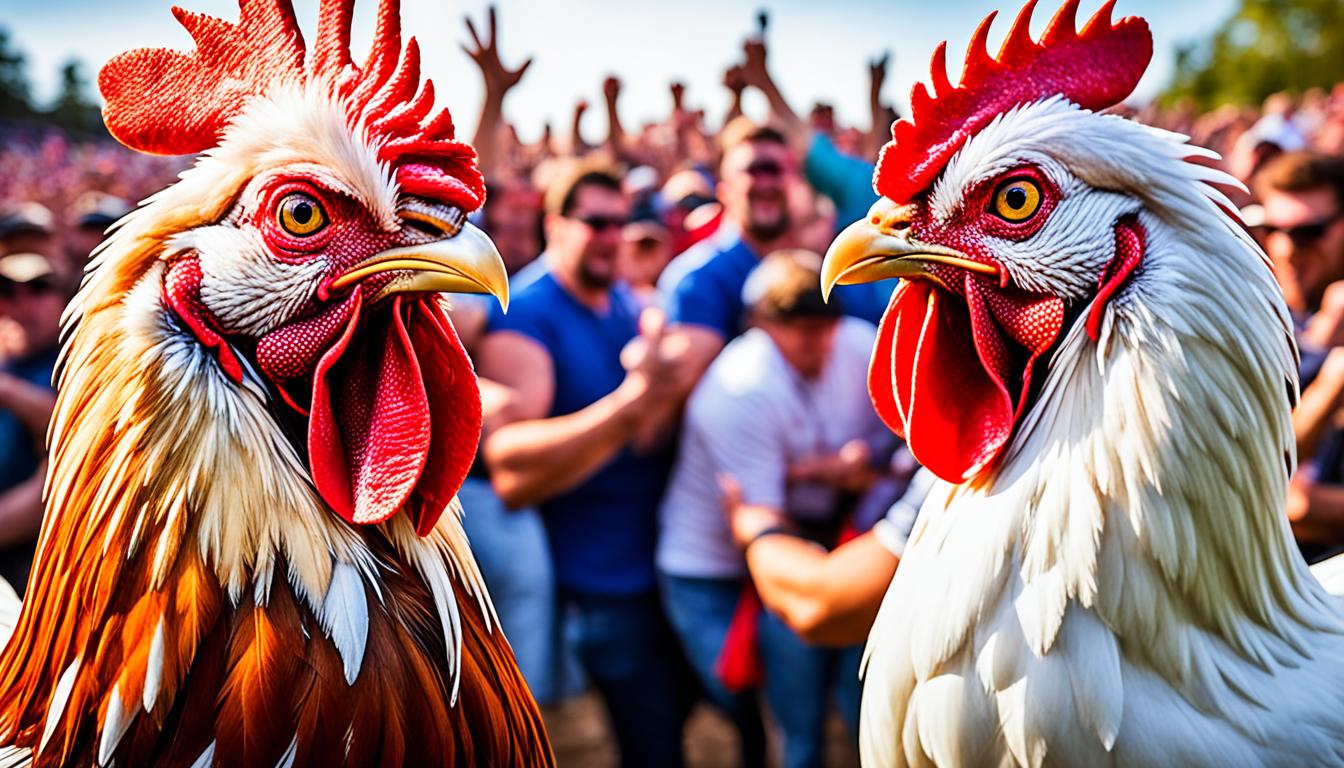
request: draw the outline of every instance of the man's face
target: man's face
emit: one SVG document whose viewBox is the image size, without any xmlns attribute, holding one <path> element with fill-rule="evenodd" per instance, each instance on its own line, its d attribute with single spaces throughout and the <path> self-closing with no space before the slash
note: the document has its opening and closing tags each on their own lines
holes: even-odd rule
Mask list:
<svg viewBox="0 0 1344 768">
<path fill-rule="evenodd" d="M 770 338 L 787 363 L 805 378 L 812 379 L 819 377 L 832 353 L 838 319 L 831 317 L 795 317 L 793 318 L 763 319 L 758 324 Z"/>
<path fill-rule="evenodd" d="M 55 347 L 59 341 L 60 318 L 65 304 L 65 298 L 57 286 L 53 276 L 22 284 L 0 280 L 0 317 L 7 317 L 19 325 L 23 332 L 26 353 L 35 353 Z"/>
<path fill-rule="evenodd" d="M 594 185 L 583 185 L 577 191 L 573 208 L 568 214 L 549 216 L 547 224 L 548 250 L 573 279 L 589 288 L 599 289 L 609 287 L 617 276 L 617 261 L 622 245 L 622 230 L 629 218 L 630 204 L 624 195 L 617 191 Z"/>
<path fill-rule="evenodd" d="M 1263 202 L 1266 229 L 1265 248 L 1273 263 L 1276 275 L 1290 307 L 1298 311 L 1314 311 L 1319 308 L 1323 293 L 1330 284 L 1344 278 L 1344 217 L 1341 213 L 1340 203 L 1331 189 L 1323 188 L 1292 192 L 1272 190 L 1266 193 Z"/>
<path fill-rule="evenodd" d="M 626 232 L 621 253 L 620 275 L 629 285 L 651 287 L 655 285 L 660 274 L 671 258 L 671 250 L 670 241 L 666 231 L 656 232 L 649 227 L 635 233 Z"/>
<path fill-rule="evenodd" d="M 730 150 L 724 157 L 721 169 L 722 180 L 719 186 L 721 198 L 727 214 L 747 233 L 760 240 L 769 242 L 777 239 L 788 231 L 791 223 L 788 204 L 788 188 L 796 173 L 794 158 L 786 146 L 770 141 L 743 142 Z"/>
</svg>

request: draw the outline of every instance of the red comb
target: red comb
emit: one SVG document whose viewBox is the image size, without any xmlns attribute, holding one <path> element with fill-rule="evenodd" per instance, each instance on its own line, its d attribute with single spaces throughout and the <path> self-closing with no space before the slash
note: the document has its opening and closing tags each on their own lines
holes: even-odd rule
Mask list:
<svg viewBox="0 0 1344 768">
<path fill-rule="evenodd" d="M 324 84 L 329 95 L 341 103 L 352 124 L 363 124 L 370 139 L 378 141 L 380 158 L 395 165 L 410 163 L 411 168 L 398 168 L 398 181 L 410 181 L 419 194 L 438 192 L 469 209 L 480 206 L 485 189 L 471 147 L 454 140 L 454 127 L 447 110 L 433 111 L 434 93 L 431 81 L 421 83 L 418 46 L 412 37 L 403 48 L 400 26 L 400 0 L 381 0 L 372 49 L 362 68 L 353 62 L 349 49 L 354 0 L 321 0 L 315 45 L 307 57 L 290 0 L 240 0 L 240 18 L 236 24 L 174 7 L 173 12 L 195 41 L 196 49 L 187 53 L 166 49 L 138 49 L 116 56 L 100 70 L 99 87 L 105 99 L 104 119 L 112 135 L 131 148 L 154 154 L 193 154 L 217 145 L 225 128 L 251 100 L 283 85 Z"/>
<path fill-rule="evenodd" d="M 1031 0 L 1019 13 L 996 59 L 987 52 L 987 36 L 996 12 L 984 19 L 971 39 L 959 85 L 953 89 L 946 74 L 946 41 L 938 46 L 931 61 L 932 96 L 923 83 L 916 83 L 911 92 L 911 117 L 892 124 L 893 140 L 882 148 L 874 177 L 875 191 L 897 202 L 906 202 L 927 187 L 966 140 L 999 115 L 1017 106 L 1060 95 L 1086 109 L 1099 110 L 1115 105 L 1133 92 L 1152 55 L 1152 38 L 1145 20 L 1129 16 L 1113 24 L 1110 19 L 1114 0 L 1108 0 L 1079 31 L 1074 31 L 1078 0 L 1067 0 L 1054 16 L 1038 43 L 1030 38 L 1030 20 L 1037 1 Z"/>
</svg>

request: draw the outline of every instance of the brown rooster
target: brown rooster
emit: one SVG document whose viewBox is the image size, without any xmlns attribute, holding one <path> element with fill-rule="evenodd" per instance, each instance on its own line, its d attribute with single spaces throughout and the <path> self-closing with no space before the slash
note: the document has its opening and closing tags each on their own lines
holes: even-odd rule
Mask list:
<svg viewBox="0 0 1344 768">
<path fill-rule="evenodd" d="M 322 0 L 315 46 L 306 52 L 289 0 L 243 0 L 237 24 L 175 8 L 197 45 L 194 51 L 136 50 L 113 59 L 99 75 L 109 130 L 132 149 L 163 154 L 205 153 L 179 180 L 124 219 L 98 251 L 70 311 L 52 431 L 48 508 L 26 602 L 0 665 L 0 762 L 39 765 L 550 765 L 552 759 L 539 713 L 502 635 L 461 527 L 455 495 L 476 450 L 482 413 L 474 371 L 437 299 L 441 291 L 490 291 L 507 302 L 506 274 L 492 243 L 464 219 L 485 197 L 472 148 L 456 141 L 448 111 L 435 111 L 432 83 L 421 83 L 416 41 L 401 42 L 398 0 L 382 0 L 371 54 L 361 67 L 348 54 L 353 0 Z"/>
</svg>

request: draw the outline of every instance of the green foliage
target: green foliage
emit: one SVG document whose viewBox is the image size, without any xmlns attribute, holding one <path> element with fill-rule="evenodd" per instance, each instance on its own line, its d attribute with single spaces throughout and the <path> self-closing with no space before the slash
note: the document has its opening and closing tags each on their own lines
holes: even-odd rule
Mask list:
<svg viewBox="0 0 1344 768">
<path fill-rule="evenodd" d="M 1202 110 L 1225 104 L 1256 104 L 1272 93 L 1285 90 L 1298 91 L 1317 86 L 1328 88 L 1344 80 L 1344 0 L 1242 0 L 1240 9 L 1218 29 L 1210 40 L 1178 49 L 1174 83 L 1160 98 L 1165 104 L 1187 99 Z"/>
<path fill-rule="evenodd" d="M 18 119 L 27 117 L 32 114 L 28 84 L 25 69 L 25 61 L 23 55 L 11 47 L 8 32 L 0 27 L 0 119 Z"/>
<path fill-rule="evenodd" d="M 45 109 L 33 102 L 24 55 L 13 46 L 7 30 L 0 28 L 0 124 L 21 125 L 53 125 L 72 135 L 88 137 L 106 136 L 98 104 L 89 96 L 89 83 L 81 63 L 72 59 L 63 64 L 60 73 L 60 90 L 49 108 Z"/>
<path fill-rule="evenodd" d="M 52 107 L 47 113 L 48 119 L 68 132 L 77 135 L 86 135 L 100 133 L 104 131 L 99 107 L 87 97 L 88 82 L 83 73 L 81 64 L 75 60 L 69 60 L 62 66 L 60 91 Z"/>
</svg>

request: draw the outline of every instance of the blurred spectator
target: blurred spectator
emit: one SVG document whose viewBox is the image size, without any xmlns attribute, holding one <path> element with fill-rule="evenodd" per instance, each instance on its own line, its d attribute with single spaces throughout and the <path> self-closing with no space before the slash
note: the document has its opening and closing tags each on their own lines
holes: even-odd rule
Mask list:
<svg viewBox="0 0 1344 768">
<path fill-rule="evenodd" d="M 774 615 L 753 615 L 754 593 L 744 591 L 746 567 L 724 517 L 717 478 L 725 472 L 738 481 L 746 502 L 777 511 L 797 534 L 827 548 L 835 546 L 857 498 L 872 490 L 896 443 L 868 402 L 866 372 L 876 330 L 870 323 L 843 316 L 837 302 L 825 303 L 820 291 L 820 255 L 792 249 L 771 254 L 754 269 L 741 290 L 754 327 L 726 345 L 689 399 L 676 470 L 661 507 L 658 561 L 668 614 L 702 683 L 735 722 L 742 737 L 745 765 L 760 762 L 760 721 L 753 691 L 739 689 L 755 681 L 739 667 L 752 668 L 749 635 L 757 631 L 767 701 L 784 737 L 785 766 L 820 766 L 829 691 L 840 691 L 841 711 L 855 724 L 859 697 L 853 674 L 858 664 L 857 646 L 843 655 L 809 646 Z M 889 492 L 879 507 L 884 511 L 897 494 Z"/>
<path fill-rule="evenodd" d="M 485 454 L 495 489 L 509 506 L 537 504 L 547 528 L 561 604 L 572 627 L 580 661 L 606 704 L 625 766 L 681 765 L 681 728 L 692 700 L 680 653 L 660 609 L 653 567 L 656 503 L 662 492 L 670 462 L 667 448 L 638 450 L 633 444 L 648 413 L 677 394 L 688 369 L 680 358 L 664 356 L 659 323 L 640 320 L 638 301 L 616 278 L 617 256 L 630 211 L 618 175 L 581 164 L 557 180 L 546 196 L 547 252 L 515 278 L 510 312 L 493 316 L 478 358 L 480 374 L 515 390 L 514 405 L 486 437 Z M 647 342 L 621 352 L 642 333 Z"/>
<path fill-rule="evenodd" d="M 553 565 L 544 525 L 535 507 L 507 509 L 492 487 L 487 465 L 479 453 L 457 495 L 464 511 L 462 522 L 500 622 L 533 696 L 543 706 L 552 705 L 581 690 L 580 672 L 562 644 L 556 600 Z M 465 349 L 473 357 L 478 356 L 493 298 L 477 294 L 454 295 L 449 315 Z M 478 377 L 483 413 L 483 438 L 510 415 L 516 392 L 485 377 Z"/>
<path fill-rule="evenodd" d="M 18 204 L 0 214 L 0 246 L 4 253 L 37 253 L 48 258 L 56 257 L 56 223 L 52 212 L 45 206 L 37 202 L 27 201 Z"/>
<path fill-rule="evenodd" d="M 102 242 L 109 227 L 131 211 L 131 206 L 124 200 L 102 192 L 90 191 L 80 196 L 75 202 L 73 208 L 74 219 L 71 226 L 66 230 L 63 242 L 64 272 L 73 278 L 73 284 L 77 285 L 92 251 Z"/>
<path fill-rule="evenodd" d="M 635 211 L 622 231 L 623 241 L 619 256 L 618 273 L 638 298 L 642 306 L 654 305 L 657 280 L 671 258 L 671 237 L 668 228 L 654 206 L 654 201 L 650 201 Z"/>
<path fill-rule="evenodd" d="M 1293 419 L 1301 464 L 1289 488 L 1288 514 L 1303 553 L 1310 562 L 1332 554 L 1344 544 L 1344 430 L 1339 429 L 1344 409 L 1344 328 L 1344 159 L 1301 152 L 1284 154 L 1269 162 L 1256 178 L 1255 188 L 1263 209 L 1260 233 L 1297 328 L 1304 388 Z"/>
<path fill-rule="evenodd" d="M 854 645 L 865 641 L 902 555 L 923 502 L 938 480 L 930 471 L 922 468 L 912 477 L 904 494 L 870 530 L 847 541 L 829 552 L 799 534 L 784 514 L 774 507 L 744 503 L 741 485 L 730 474 L 720 477 L 724 505 L 735 545 L 742 551 L 750 576 L 764 606 L 809 643 L 834 646 Z"/>
<path fill-rule="evenodd" d="M 23 345 L 15 356 L 0 366 L 0 576 L 22 594 L 26 584 L 42 516 L 42 487 L 46 472 L 45 437 L 54 404 L 52 378 L 59 347 L 59 324 L 66 297 L 48 259 L 36 253 L 20 253 L 0 257 L 0 315 L 17 323 L 22 332 Z"/>
</svg>

